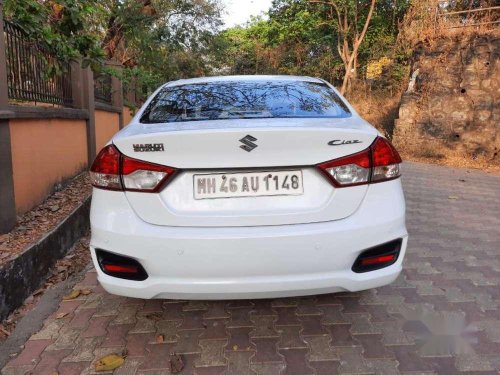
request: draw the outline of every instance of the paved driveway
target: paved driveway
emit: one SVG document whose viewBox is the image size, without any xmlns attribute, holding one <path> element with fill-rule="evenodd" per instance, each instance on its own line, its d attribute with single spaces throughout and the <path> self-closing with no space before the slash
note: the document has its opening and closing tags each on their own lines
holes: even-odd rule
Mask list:
<svg viewBox="0 0 500 375">
<path fill-rule="evenodd" d="M 404 167 L 404 183 L 407 199 L 410 239 L 404 274 L 392 285 L 368 291 L 301 298 L 223 302 L 191 302 L 134 300 L 108 295 L 96 283 L 95 272 L 90 271 L 79 287 L 93 289 L 92 294 L 61 303 L 59 309 L 45 323 L 44 328 L 27 342 L 24 350 L 3 369 L 3 374 L 16 374 L 31 371 L 36 374 L 75 374 L 92 372 L 94 361 L 108 353 L 127 353 L 126 362 L 115 374 L 167 374 L 171 352 L 181 354 L 185 365 L 183 374 L 324 374 L 349 373 L 372 374 L 487 374 L 500 373 L 500 177 L 462 170 L 408 163 Z"/>
</svg>

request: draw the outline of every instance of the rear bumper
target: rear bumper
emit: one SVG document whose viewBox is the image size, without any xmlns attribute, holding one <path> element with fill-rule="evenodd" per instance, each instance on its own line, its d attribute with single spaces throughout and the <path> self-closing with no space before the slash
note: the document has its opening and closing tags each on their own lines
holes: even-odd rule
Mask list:
<svg viewBox="0 0 500 375">
<path fill-rule="evenodd" d="M 371 185 L 363 202 L 354 215 L 342 220 L 320 223 L 271 226 L 217 228 L 165 227 L 148 224 L 139 219 L 130 207 L 123 193 L 94 190 L 91 214 L 92 237 L 91 242 L 92 257 L 96 266 L 100 283 L 110 293 L 140 298 L 209 299 L 265 298 L 315 294 L 343 291 L 354 291 L 377 287 L 393 282 L 401 271 L 407 243 L 404 200 L 399 180 Z M 101 271 L 96 263 L 95 248 L 138 259 L 150 276 L 144 281 L 131 281 L 108 276 Z M 399 259 L 393 265 L 379 270 L 363 273 L 355 273 L 350 270 L 356 258 L 364 250 L 397 238 L 403 238 Z"/>
</svg>

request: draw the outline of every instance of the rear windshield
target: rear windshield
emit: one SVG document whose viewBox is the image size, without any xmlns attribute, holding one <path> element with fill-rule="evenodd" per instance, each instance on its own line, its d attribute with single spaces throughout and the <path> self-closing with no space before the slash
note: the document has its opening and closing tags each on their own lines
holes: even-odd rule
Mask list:
<svg viewBox="0 0 500 375">
<path fill-rule="evenodd" d="M 189 84 L 163 88 L 153 99 L 149 104 L 141 117 L 141 123 L 162 123 L 209 120 L 260 118 L 339 118 L 351 116 L 348 108 L 331 88 L 325 84 L 321 83 L 298 81 L 263 81 L 243 82 L 218 82 L 198 84 Z"/>
</svg>

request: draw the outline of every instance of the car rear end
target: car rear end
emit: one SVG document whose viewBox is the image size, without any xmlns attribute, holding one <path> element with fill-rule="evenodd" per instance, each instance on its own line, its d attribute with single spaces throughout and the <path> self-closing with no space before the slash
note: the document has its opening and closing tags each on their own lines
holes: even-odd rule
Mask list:
<svg viewBox="0 0 500 375">
<path fill-rule="evenodd" d="M 317 79 L 285 77 L 230 77 L 172 83 L 165 86 L 152 96 L 127 128 L 118 133 L 96 158 L 91 174 L 94 186 L 91 214 L 91 252 L 102 286 L 111 293 L 142 298 L 179 298 L 198 299 L 272 297 L 360 290 L 384 285 L 393 281 L 399 273 L 406 246 L 405 207 L 399 175 L 400 158 L 390 143 L 359 117 L 349 105 L 327 84 Z"/>
</svg>

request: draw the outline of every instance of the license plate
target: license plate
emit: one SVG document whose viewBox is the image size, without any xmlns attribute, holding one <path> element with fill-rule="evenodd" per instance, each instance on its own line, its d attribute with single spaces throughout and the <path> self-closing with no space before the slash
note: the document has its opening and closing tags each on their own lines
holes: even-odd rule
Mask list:
<svg viewBox="0 0 500 375">
<path fill-rule="evenodd" d="M 297 195 L 303 195 L 303 179 L 301 170 L 292 170 L 288 171 L 249 172 L 233 173 L 199 174 L 194 175 L 194 199 L 225 198 L 241 197 L 264 196 Z"/>
</svg>

